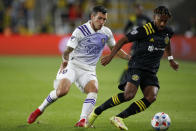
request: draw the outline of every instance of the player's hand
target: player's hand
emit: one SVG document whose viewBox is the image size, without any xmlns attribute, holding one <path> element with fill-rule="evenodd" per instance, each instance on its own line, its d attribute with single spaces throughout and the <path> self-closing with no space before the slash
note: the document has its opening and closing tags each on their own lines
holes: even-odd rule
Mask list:
<svg viewBox="0 0 196 131">
<path fill-rule="evenodd" d="M 110 62 L 112 59 L 113 58 L 109 55 L 110 56 L 106 56 L 101 59 L 101 63 L 104 67 L 105 66 L 110 63 Z"/>
<path fill-rule="evenodd" d="M 131 60 L 131 55 L 128 55 L 127 58 L 128 61 Z"/>
<path fill-rule="evenodd" d="M 172 60 L 168 61 L 170 62 L 170 65 L 173 69 L 177 71 L 179 67 L 179 65 L 176 61 Z"/>
<path fill-rule="evenodd" d="M 60 72 L 58 73 L 61 73 L 62 72 L 65 67 L 66 69 L 66 67 L 68 63 L 68 61 L 64 61 L 63 63 L 62 61 L 60 68 Z"/>
</svg>

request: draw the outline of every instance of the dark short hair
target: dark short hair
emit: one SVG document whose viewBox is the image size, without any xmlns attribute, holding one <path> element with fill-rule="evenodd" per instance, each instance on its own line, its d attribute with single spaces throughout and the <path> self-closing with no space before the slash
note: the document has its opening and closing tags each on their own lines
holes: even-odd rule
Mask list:
<svg viewBox="0 0 196 131">
<path fill-rule="evenodd" d="M 102 14 L 106 14 L 107 13 L 107 9 L 103 6 L 100 5 L 96 6 L 92 9 L 91 14 L 95 14 L 94 15 L 98 13 L 99 12 L 104 13 Z"/>
<path fill-rule="evenodd" d="M 154 14 L 158 14 L 163 15 L 170 17 L 172 16 L 172 15 L 168 8 L 164 6 L 158 6 L 158 7 L 154 9 Z"/>
</svg>

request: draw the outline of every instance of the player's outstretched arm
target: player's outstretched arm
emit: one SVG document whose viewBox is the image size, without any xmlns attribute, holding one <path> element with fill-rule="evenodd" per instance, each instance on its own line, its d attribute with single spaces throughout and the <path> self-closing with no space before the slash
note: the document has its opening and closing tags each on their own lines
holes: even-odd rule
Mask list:
<svg viewBox="0 0 196 131">
<path fill-rule="evenodd" d="M 173 69 L 177 71 L 179 67 L 179 65 L 174 59 L 171 53 L 171 47 L 169 43 L 168 45 L 165 49 L 166 54 L 167 54 L 170 65 Z"/>
<path fill-rule="evenodd" d="M 117 53 L 116 55 L 121 58 L 126 60 L 130 60 L 131 58 L 132 57 L 123 50 L 121 48 Z"/>
<path fill-rule="evenodd" d="M 101 63 L 104 67 L 105 66 L 110 63 L 110 62 L 112 59 L 124 44 L 128 43 L 128 39 L 127 36 L 123 36 L 112 49 L 111 53 L 109 54 L 111 55 L 106 56 L 101 59 Z"/>
</svg>

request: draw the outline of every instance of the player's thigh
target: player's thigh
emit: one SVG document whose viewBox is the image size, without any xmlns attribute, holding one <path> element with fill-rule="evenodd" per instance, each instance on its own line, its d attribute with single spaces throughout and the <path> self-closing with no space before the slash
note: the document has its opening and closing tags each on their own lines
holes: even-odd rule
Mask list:
<svg viewBox="0 0 196 131">
<path fill-rule="evenodd" d="M 141 83 L 140 85 L 145 98 L 150 102 L 151 102 L 155 101 L 158 94 L 159 86 L 158 78 L 157 78 L 156 74 L 154 74 L 147 72 L 148 73 L 144 73 L 144 75 L 142 77 Z"/>
<path fill-rule="evenodd" d="M 76 72 L 73 66 L 72 65 L 68 65 L 65 69 L 62 69 L 64 70 L 60 72 L 58 71 L 56 78 L 56 80 L 54 82 L 54 87 L 55 89 L 58 88 L 60 83 L 64 85 L 66 88 L 66 84 L 68 80 L 71 84 L 76 80 Z"/>
<path fill-rule="evenodd" d="M 69 92 L 71 85 L 71 84 L 70 80 L 69 80 L 65 78 L 64 78 L 60 80 L 58 87 L 56 90 L 57 96 L 60 97 L 65 95 Z"/>
<path fill-rule="evenodd" d="M 94 72 L 84 71 L 82 76 L 80 76 L 78 80 L 76 82 L 77 87 L 83 92 L 87 92 L 85 93 L 92 92 L 97 92 L 98 88 L 98 81 L 96 75 L 96 73 Z"/>
<path fill-rule="evenodd" d="M 157 77 L 155 73 L 154 73 L 143 71 L 141 77 L 142 75 L 141 79 L 140 86 L 143 91 L 143 87 L 144 88 L 148 86 L 155 86 L 159 88 L 160 88 L 159 83 L 158 77 Z"/>
<path fill-rule="evenodd" d="M 124 75 L 123 80 L 122 78 L 118 87 L 120 90 L 125 90 L 125 87 L 127 87 L 132 88 L 136 86 L 137 87 L 138 87 L 140 83 L 141 71 L 137 69 L 128 69 L 125 76 Z M 130 87 L 127 85 L 128 81 L 130 84 L 131 82 Z"/>
</svg>

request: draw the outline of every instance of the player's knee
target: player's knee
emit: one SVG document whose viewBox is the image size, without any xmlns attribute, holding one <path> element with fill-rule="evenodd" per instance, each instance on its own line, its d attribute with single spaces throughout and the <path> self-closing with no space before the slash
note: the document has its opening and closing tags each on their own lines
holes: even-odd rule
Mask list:
<svg viewBox="0 0 196 131">
<path fill-rule="evenodd" d="M 149 101 L 148 102 L 152 103 L 156 101 L 157 96 L 153 95 L 154 96 L 148 96 L 145 98 Z"/>
<path fill-rule="evenodd" d="M 57 91 L 57 96 L 60 97 L 61 97 L 68 94 L 71 84 L 72 83 L 65 81 L 67 80 L 61 80 L 58 87 L 56 93 Z"/>
<path fill-rule="evenodd" d="M 84 92 L 88 94 L 89 93 L 91 92 L 98 93 L 98 85 L 95 83 L 89 83 L 85 86 L 84 91 Z"/>
<path fill-rule="evenodd" d="M 128 101 L 134 98 L 135 96 L 136 95 L 132 93 L 128 93 L 124 92 L 124 98 L 127 102 Z"/>
<path fill-rule="evenodd" d="M 86 88 L 85 87 L 84 92 L 88 94 L 88 93 L 95 92 L 93 93 L 98 93 L 98 89 L 96 87 L 92 87 L 90 88 Z"/>
<path fill-rule="evenodd" d="M 95 87 L 91 88 L 89 92 L 93 92 L 98 93 L 98 90 L 96 86 L 93 86 Z"/>
<path fill-rule="evenodd" d="M 69 90 L 69 89 L 65 87 L 60 87 L 62 88 L 58 88 L 57 91 L 57 96 L 60 97 L 61 97 L 68 94 Z"/>
</svg>

